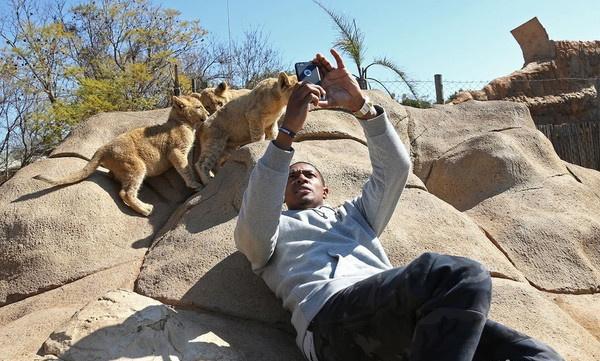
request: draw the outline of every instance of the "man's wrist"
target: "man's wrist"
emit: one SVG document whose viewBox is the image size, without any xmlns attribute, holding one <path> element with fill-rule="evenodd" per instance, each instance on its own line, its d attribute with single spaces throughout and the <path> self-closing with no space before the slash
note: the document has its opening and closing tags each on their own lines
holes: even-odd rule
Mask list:
<svg viewBox="0 0 600 361">
<path fill-rule="evenodd" d="M 293 140 L 292 138 L 282 132 L 279 132 L 277 136 L 273 141 L 274 145 L 283 150 L 289 151 L 293 149 L 291 147 Z"/>
<path fill-rule="evenodd" d="M 377 111 L 374 106 L 373 104 L 367 96 L 365 96 L 363 102 L 358 110 L 353 112 L 353 115 L 357 118 L 363 120 L 367 120 L 373 118 L 377 116 Z"/>
<path fill-rule="evenodd" d="M 350 110 L 350 112 L 355 113 L 359 111 L 368 99 L 368 97 L 361 92 L 361 96 L 356 98 L 356 101 L 355 101 L 349 106 L 348 110 Z"/>
<path fill-rule="evenodd" d="M 368 113 L 361 117 L 357 117 L 357 119 L 363 120 L 367 120 L 372 119 L 380 115 L 376 108 L 372 105 L 369 110 Z"/>
</svg>

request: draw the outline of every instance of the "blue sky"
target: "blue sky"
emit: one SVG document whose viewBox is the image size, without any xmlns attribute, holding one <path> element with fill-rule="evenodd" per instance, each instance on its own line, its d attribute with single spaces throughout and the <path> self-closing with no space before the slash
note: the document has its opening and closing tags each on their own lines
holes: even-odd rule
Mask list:
<svg viewBox="0 0 600 361">
<path fill-rule="evenodd" d="M 364 32 L 367 45 L 367 61 L 376 57 L 387 56 L 400 66 L 413 80 L 432 80 L 435 73 L 442 73 L 445 80 L 469 81 L 474 80 L 490 80 L 521 68 L 523 63 L 521 50 L 509 31 L 537 15 L 552 40 L 600 40 L 600 0 L 575 0 L 569 1 L 547 0 L 543 1 L 489 0 L 419 1 L 365 0 L 322 0 L 325 5 L 356 20 L 359 26 Z M 291 69 L 294 62 L 308 60 L 318 51 L 327 52 L 335 38 L 333 23 L 325 13 L 310 0 L 282 1 L 268 0 L 260 1 L 228 0 L 232 38 L 238 37 L 251 27 L 260 26 L 269 34 L 272 46 L 280 51 L 284 62 Z M 197 1 L 172 0 L 163 2 L 163 6 L 181 10 L 185 18 L 198 19 L 211 35 L 223 40 L 227 39 L 227 1 Z M 369 74 L 382 79 L 393 79 L 392 73 L 373 69 Z"/>
</svg>

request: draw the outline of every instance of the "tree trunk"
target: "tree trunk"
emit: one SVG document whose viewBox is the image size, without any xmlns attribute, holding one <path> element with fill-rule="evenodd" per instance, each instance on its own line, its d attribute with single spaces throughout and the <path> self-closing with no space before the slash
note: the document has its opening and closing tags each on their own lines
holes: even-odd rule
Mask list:
<svg viewBox="0 0 600 361">
<path fill-rule="evenodd" d="M 363 78 L 365 77 L 356 78 L 359 85 L 360 89 L 365 90 L 367 89 L 367 79 Z"/>
</svg>

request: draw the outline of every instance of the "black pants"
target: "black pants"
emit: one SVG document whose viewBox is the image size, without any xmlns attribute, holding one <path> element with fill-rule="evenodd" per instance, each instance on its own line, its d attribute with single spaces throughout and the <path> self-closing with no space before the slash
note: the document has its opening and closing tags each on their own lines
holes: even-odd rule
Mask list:
<svg viewBox="0 0 600 361">
<path fill-rule="evenodd" d="M 440 360 L 473 361 L 537 361 L 564 360 L 547 345 L 500 324 L 487 319 L 491 298 L 491 280 L 488 271 L 478 263 L 467 258 L 425 253 L 405 267 L 388 270 L 359 282 L 335 294 L 323 307 L 311 323 L 309 329 L 313 334 L 316 353 L 320 361 L 386 360 L 435 361 Z"/>
</svg>

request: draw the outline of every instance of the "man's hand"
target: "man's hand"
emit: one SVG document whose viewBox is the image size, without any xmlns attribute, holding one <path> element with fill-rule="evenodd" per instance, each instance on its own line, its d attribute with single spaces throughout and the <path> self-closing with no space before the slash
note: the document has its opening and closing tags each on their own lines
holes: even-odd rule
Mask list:
<svg viewBox="0 0 600 361">
<path fill-rule="evenodd" d="M 302 129 L 307 117 L 310 103 L 317 107 L 320 97 L 325 96 L 325 91 L 321 86 L 309 83 L 302 82 L 297 84 L 295 89 L 293 90 L 288 102 L 284 119 L 281 126 L 297 134 Z M 292 142 L 292 138 L 286 134 L 280 132 L 275 140 L 275 144 L 282 149 L 290 149 Z"/>
<path fill-rule="evenodd" d="M 318 105 L 320 97 L 325 95 L 325 91 L 321 86 L 309 83 L 300 82 L 293 91 L 290 97 L 287 105 L 286 112 L 282 126 L 296 133 L 300 131 L 303 127 L 303 125 L 306 120 L 309 108 L 309 104 Z"/>
<path fill-rule="evenodd" d="M 353 75 L 347 70 L 341 57 L 335 49 L 331 49 L 331 53 L 335 59 L 338 67 L 334 68 L 326 58 L 319 53 L 313 61 L 319 68 L 322 75 L 322 86 L 327 92 L 327 100 L 323 101 L 319 101 L 318 106 L 325 108 L 329 108 L 336 107 L 345 109 L 352 112 L 358 111 L 364 103 L 366 98 Z"/>
</svg>

